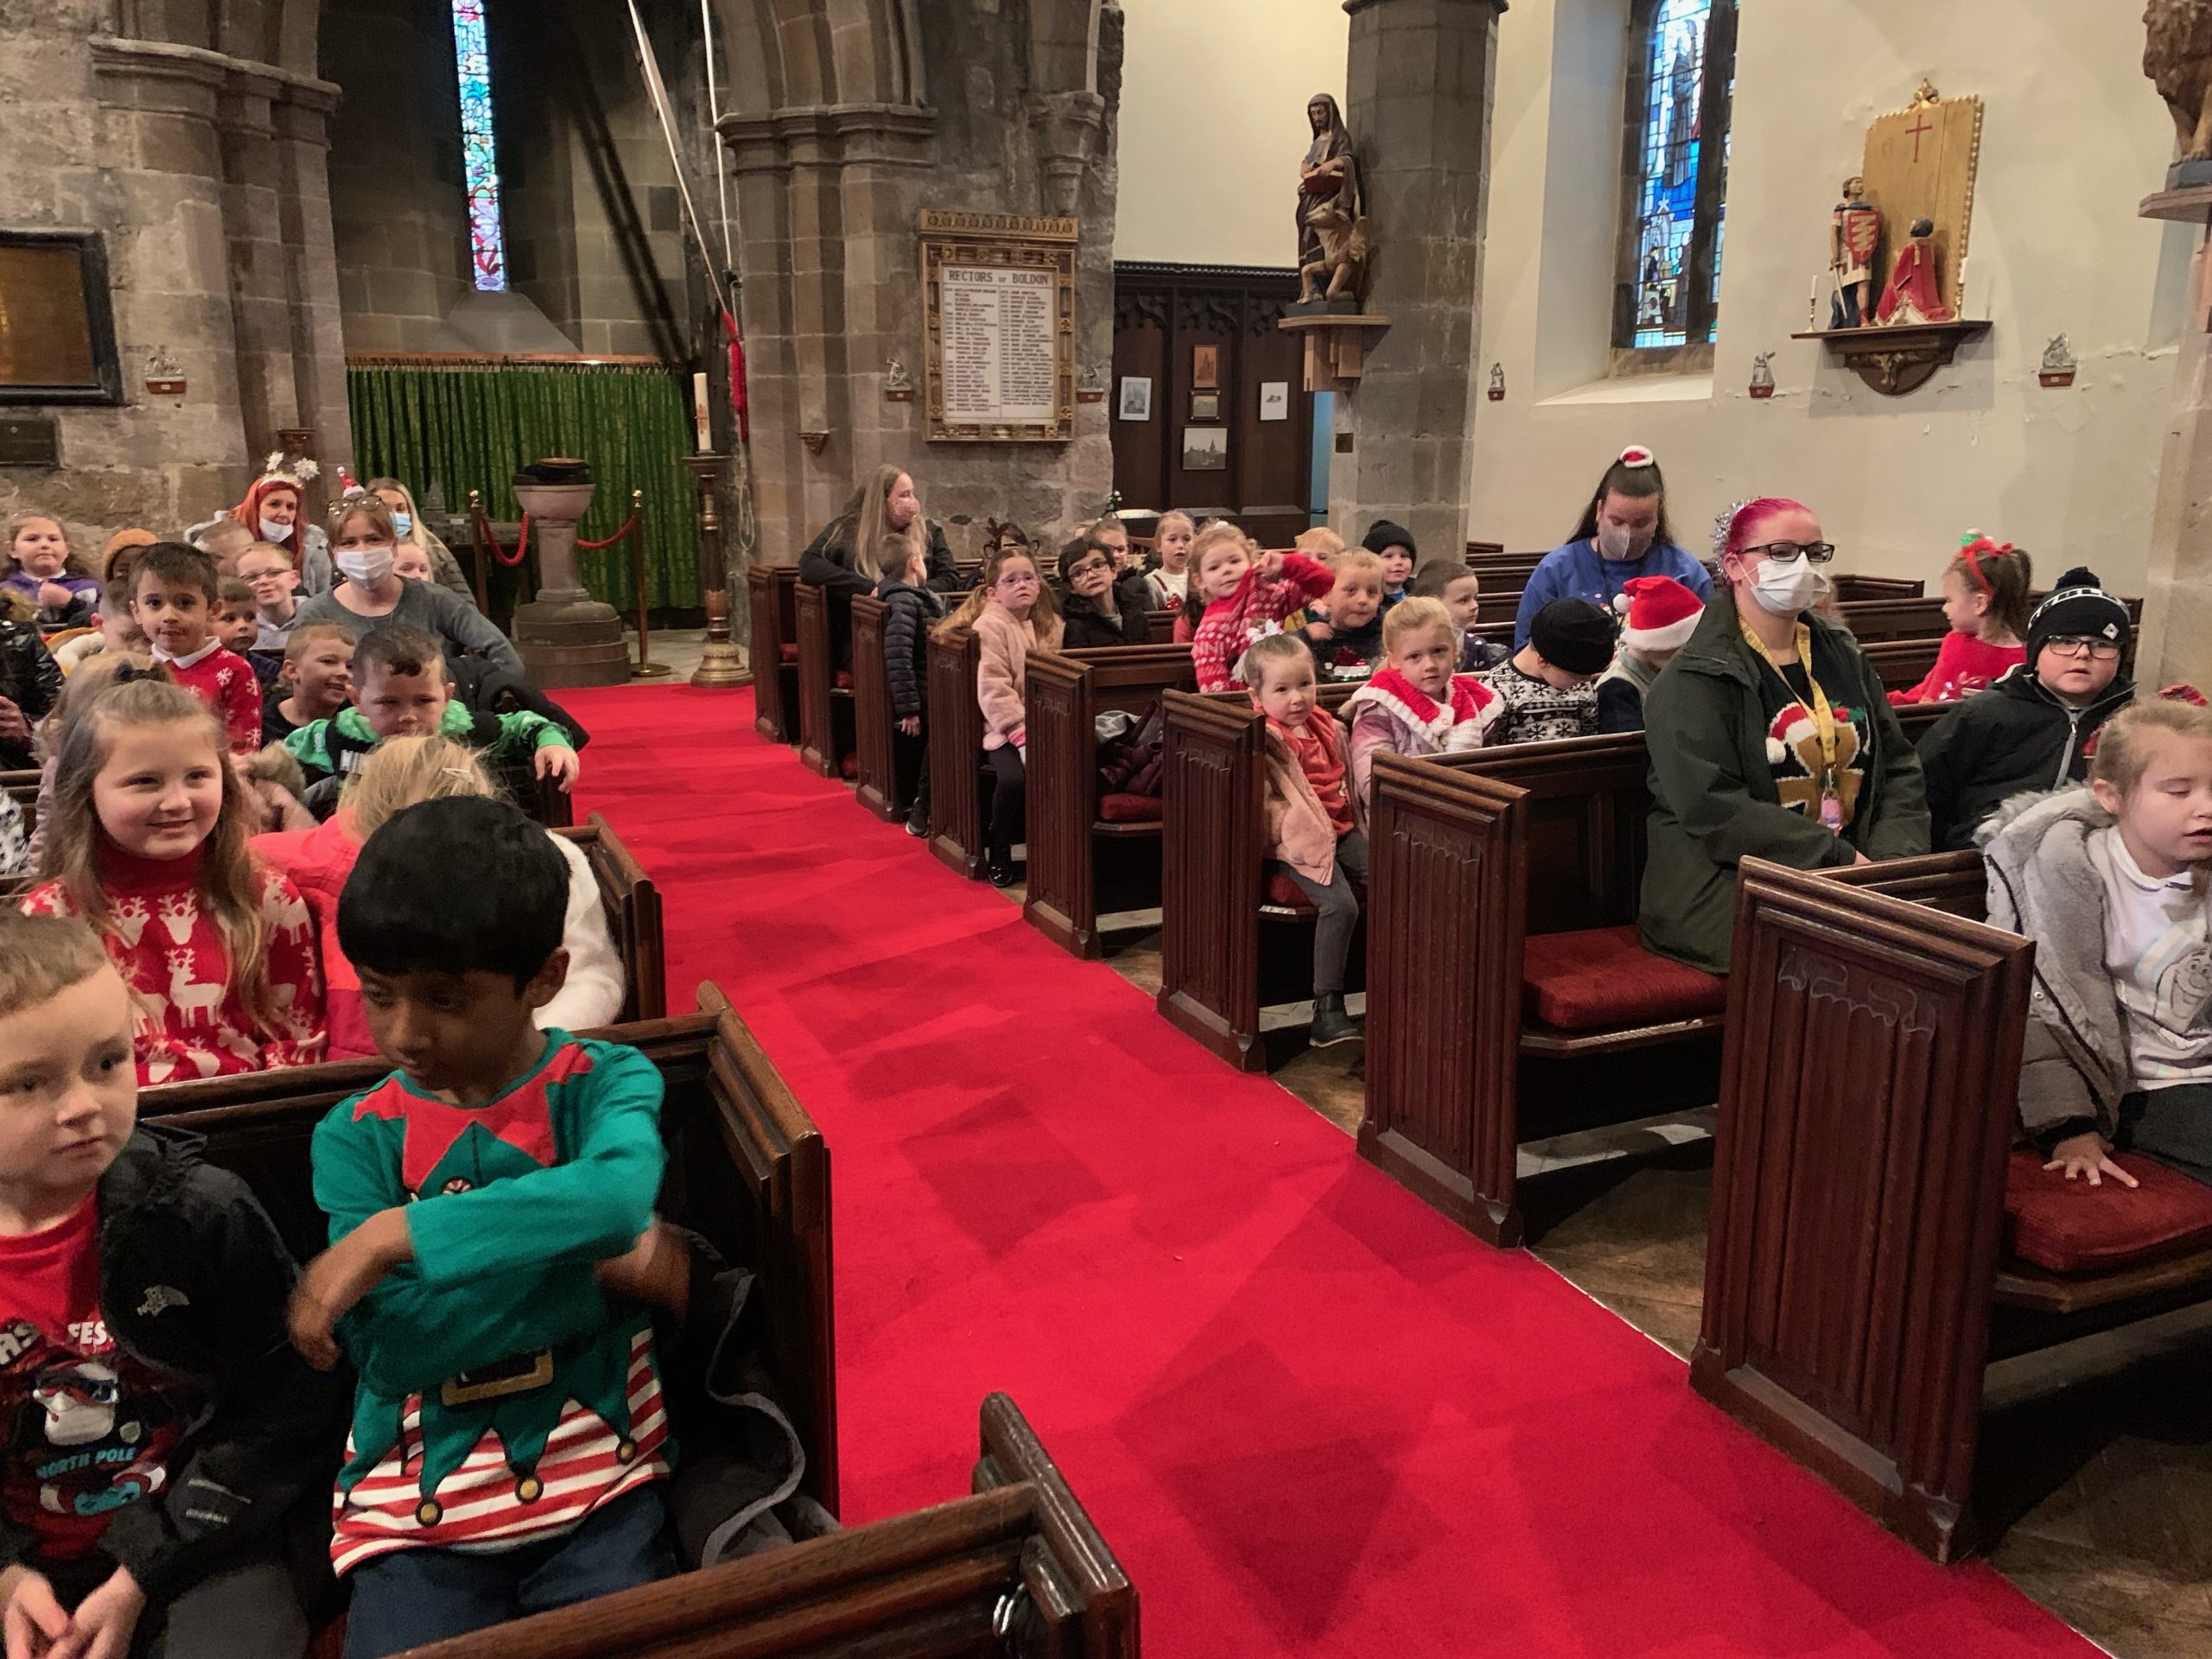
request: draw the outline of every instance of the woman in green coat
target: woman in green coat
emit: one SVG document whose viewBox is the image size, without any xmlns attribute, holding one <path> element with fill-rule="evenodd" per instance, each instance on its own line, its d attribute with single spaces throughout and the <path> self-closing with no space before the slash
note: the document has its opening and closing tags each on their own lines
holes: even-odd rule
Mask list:
<svg viewBox="0 0 2212 1659">
<path fill-rule="evenodd" d="M 1717 975 L 1728 971 L 1737 862 L 1756 856 L 1807 870 L 1927 853 L 1930 836 L 1920 761 L 1890 706 L 1881 683 L 1847 631 L 1813 612 L 1830 587 L 1822 568 L 1834 555 L 1814 513 L 1796 501 L 1764 498 L 1738 509 L 1730 520 L 1721 557 L 1721 578 L 1692 638 L 1645 696 L 1653 801 L 1641 904 L 1641 934 L 1646 948 Z"/>
</svg>

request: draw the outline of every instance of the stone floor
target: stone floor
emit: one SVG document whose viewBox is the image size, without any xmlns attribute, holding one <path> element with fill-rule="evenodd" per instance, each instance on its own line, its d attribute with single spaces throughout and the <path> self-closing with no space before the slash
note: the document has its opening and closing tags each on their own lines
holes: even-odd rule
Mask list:
<svg viewBox="0 0 2212 1659">
<path fill-rule="evenodd" d="M 2212 1355 L 2212 1310 L 2188 1310 L 2167 1319 L 1991 1368 L 1976 1503 L 1999 1538 L 1990 1562 L 2027 1594 L 2120 1659 L 2212 1658 L 2212 1419 L 2202 1380 Z M 1710 1195 L 1710 1108 L 1532 1144 L 1522 1148 L 1522 1198 L 1536 1257 L 1652 1339 L 1686 1359 L 1699 1332 Z M 1300 1051 L 1273 1073 L 1278 1084 L 1350 1135 L 1363 1113 L 1363 1048 Z M 1154 995 L 1160 984 L 1159 913 L 1102 918 L 1110 968 Z M 1263 1031 L 1302 1027 L 1311 1010 L 1298 1004 L 1264 1013 Z M 692 663 L 680 639 L 671 642 L 664 660 Z M 1019 906 L 1025 890 L 1014 887 L 1004 896 Z"/>
</svg>

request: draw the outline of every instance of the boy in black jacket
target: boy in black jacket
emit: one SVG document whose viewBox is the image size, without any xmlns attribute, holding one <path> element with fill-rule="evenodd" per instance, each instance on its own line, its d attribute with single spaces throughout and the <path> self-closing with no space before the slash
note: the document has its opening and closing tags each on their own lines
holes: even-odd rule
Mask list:
<svg viewBox="0 0 2212 1659">
<path fill-rule="evenodd" d="M 2099 730 L 2109 716 L 2133 699 L 2136 688 L 2122 671 L 2133 635 L 2127 608 L 2102 588 L 2094 572 L 2080 567 L 2061 577 L 2057 588 L 2031 614 L 2024 662 L 2009 670 L 1990 688 L 1961 702 L 1918 741 L 1931 819 L 1931 847 L 1939 851 L 1972 848 L 1975 830 L 2008 798 L 2022 792 L 2047 791 L 2085 779 Z"/>
<path fill-rule="evenodd" d="M 308 1640 L 304 1617 L 280 1553 L 280 1521 L 295 1499 L 330 1480 L 341 1452 L 349 1394 L 345 1379 L 319 1375 L 291 1350 L 284 1321 L 296 1267 L 272 1224 L 238 1177 L 200 1163 L 198 1136 L 137 1123 L 131 999 L 96 934 L 82 922 L 7 912 L 0 913 L 0 1591 L 9 1648 L 124 1654 L 145 1626 L 141 1649 L 175 1659 L 209 1656 L 298 1656 Z"/>
<path fill-rule="evenodd" d="M 929 834 L 930 784 L 926 730 L 927 645 L 931 626 L 946 613 L 943 599 L 928 585 L 929 571 L 925 556 L 912 553 L 906 564 L 883 577 L 875 594 L 886 606 L 884 651 L 896 726 L 896 785 L 902 796 L 912 790 L 906 824 L 908 834 L 922 839 Z M 887 554 L 892 546 L 904 544 L 887 541 Z"/>
<path fill-rule="evenodd" d="M 1062 598 L 1063 650 L 1149 644 L 1148 594 L 1140 569 L 1133 584 L 1114 570 L 1114 547 L 1096 531 L 1075 537 L 1064 547 L 1059 558 L 1059 573 L 1066 591 Z"/>
</svg>

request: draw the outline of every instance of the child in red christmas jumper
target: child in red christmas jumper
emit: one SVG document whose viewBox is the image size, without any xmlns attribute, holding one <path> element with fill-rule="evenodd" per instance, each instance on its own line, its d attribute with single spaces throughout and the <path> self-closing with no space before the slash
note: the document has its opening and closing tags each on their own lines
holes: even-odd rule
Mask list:
<svg viewBox="0 0 2212 1659">
<path fill-rule="evenodd" d="M 260 686 L 251 664 L 223 645 L 217 631 L 220 581 L 208 556 L 182 543 L 163 543 L 148 548 L 133 569 L 133 616 L 150 643 L 155 658 L 167 665 L 173 678 L 219 715 L 232 753 L 249 754 L 261 747 Z"/>
<path fill-rule="evenodd" d="M 309 1634 L 283 1554 L 282 1521 L 295 1500 L 329 1477 L 346 1416 L 343 1383 L 319 1376 L 286 1348 L 284 1317 L 296 1271 L 276 1229 L 238 1177 L 201 1162 L 197 1136 L 137 1122 L 130 995 L 91 928 L 77 919 L 0 915 L 0 1612 L 9 1654 L 111 1659 L 133 1651 L 179 1659 L 297 1659 Z"/>
<path fill-rule="evenodd" d="M 1409 596 L 1390 610 L 1382 620 L 1384 664 L 1344 705 L 1341 714 L 1351 728 L 1350 752 L 1354 794 L 1363 810 L 1370 804 L 1372 764 L 1376 753 L 1384 751 L 1415 756 L 1466 752 L 1482 747 L 1505 709 L 1496 693 L 1475 677 L 1453 674 L 1459 642 L 1448 609 L 1440 600 Z"/>
<path fill-rule="evenodd" d="M 326 1041 L 324 995 L 309 911 L 291 881 L 253 859 L 247 846 L 252 804 L 226 758 L 212 715 L 179 686 L 134 678 L 105 690 L 67 735 L 59 759 L 50 830 L 43 843 L 40 885 L 22 900 L 26 913 L 82 916 L 99 931 L 137 1005 L 136 1057 L 143 1085 L 309 1064 L 322 1058 Z"/>
<path fill-rule="evenodd" d="M 1278 861 L 1319 912 L 1314 943 L 1314 1011 L 1308 1042 L 1318 1048 L 1360 1037 L 1362 1027 L 1345 1010 L 1342 985 L 1361 904 L 1352 883 L 1365 881 L 1369 857 L 1362 809 L 1350 790 L 1344 739 L 1336 717 L 1320 707 L 1312 655 L 1296 636 L 1275 634 L 1260 639 L 1245 654 L 1239 670 L 1255 708 L 1264 715 L 1262 755 L 1268 855 Z"/>
<path fill-rule="evenodd" d="M 2025 661 L 2024 642 L 2031 611 L 2031 563 L 2028 553 L 1972 531 L 1946 570 L 1942 582 L 1944 616 L 1948 626 L 1932 669 L 1918 685 L 1887 693 L 1892 705 L 1960 701 L 1994 684 L 2006 671 Z"/>
<path fill-rule="evenodd" d="M 1624 623 L 1612 663 L 1597 683 L 1599 733 L 1623 734 L 1644 730 L 1643 699 L 1655 680 L 1695 632 L 1704 605 L 1694 591 L 1669 576 L 1641 576 L 1624 582 L 1620 601 Z"/>
<path fill-rule="evenodd" d="M 1193 542 L 1190 556 L 1193 589 L 1205 601 L 1205 610 L 1193 634 L 1192 647 L 1198 689 L 1205 693 L 1242 686 L 1238 665 L 1245 652 L 1258 639 L 1281 631 L 1281 623 L 1306 601 L 1328 594 L 1336 581 L 1329 568 L 1297 553 L 1266 552 L 1233 524 L 1223 519 L 1207 526 Z"/>
</svg>

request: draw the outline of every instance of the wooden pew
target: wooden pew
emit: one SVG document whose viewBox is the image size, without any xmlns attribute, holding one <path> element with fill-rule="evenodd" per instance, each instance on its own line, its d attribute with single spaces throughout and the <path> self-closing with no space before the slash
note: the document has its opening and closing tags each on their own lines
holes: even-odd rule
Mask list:
<svg viewBox="0 0 2212 1659">
<path fill-rule="evenodd" d="M 843 757 L 849 753 L 855 718 L 851 671 L 837 668 L 833 632 L 837 615 L 845 609 L 825 590 L 802 581 L 795 585 L 796 664 L 802 763 L 825 778 L 840 776 Z M 847 642 L 849 648 L 849 616 L 847 613 Z"/>
<path fill-rule="evenodd" d="M 1904 690 L 1918 684 L 1933 667 L 1942 644 L 1941 637 L 1924 637 L 1888 639 L 1863 644 L 1860 650 L 1869 664 L 1875 670 L 1885 690 Z"/>
<path fill-rule="evenodd" d="M 2030 941 L 1862 887 L 1749 861 L 1741 869 L 1702 1330 L 1691 1364 L 1692 1384 L 1938 1560 L 1954 1559 L 1976 1542 L 1969 1502 L 1986 1362 L 2203 1300 L 2212 1290 L 2212 1194 L 2171 1171 L 2155 1172 L 2205 1212 L 2198 1235 L 2158 1253 L 2066 1274 L 2012 1255 L 2021 1200 L 2125 1215 L 2144 1195 L 2056 1183 L 2032 1154 L 2016 1155 L 2017 1091 L 2034 954 Z"/>
<path fill-rule="evenodd" d="M 834 1513 L 839 1506 L 830 1160 L 820 1134 L 718 988 L 703 983 L 696 1014 L 614 1027 L 597 1034 L 639 1047 L 661 1068 L 668 1084 L 661 1128 L 670 1156 L 658 1212 L 707 1237 L 728 1261 L 753 1269 L 762 1301 L 768 1355 L 786 1412 L 798 1430 L 809 1462 L 803 1489 Z M 304 1262 L 327 1243 L 327 1223 L 314 1202 L 308 1154 L 314 1128 L 334 1104 L 378 1083 L 391 1068 L 366 1059 L 168 1084 L 139 1091 L 139 1116 L 204 1135 L 209 1160 L 248 1180 L 296 1255 Z"/>
<path fill-rule="evenodd" d="M 585 826 L 563 828 L 554 832 L 576 843 L 584 853 L 598 886 L 613 939 L 624 969 L 626 995 L 620 1018 L 624 1023 L 664 1019 L 667 1014 L 665 951 L 662 901 L 656 885 L 601 814 L 594 812 Z"/>
<path fill-rule="evenodd" d="M 1311 908 L 1287 878 L 1271 878 L 1265 867 L 1262 719 L 1243 690 L 1204 696 L 1171 690 L 1160 695 L 1166 717 L 1163 767 L 1162 987 L 1157 996 L 1158 1010 L 1179 1029 L 1241 1071 L 1264 1071 L 1271 1063 L 1259 1028 L 1262 1008 L 1312 997 Z M 1320 706 L 1332 713 L 1358 689 L 1350 683 L 1322 687 Z M 1363 952 L 1356 933 L 1345 983 L 1348 992 L 1362 988 Z"/>
<path fill-rule="evenodd" d="M 1139 1593 L 1012 1399 L 996 1393 L 984 1400 L 969 1497 L 415 1650 L 416 1659 L 941 1659 L 1051 1655 L 1078 1659 L 1140 1659 Z"/>
<path fill-rule="evenodd" d="M 1366 1102 L 1360 1153 L 1459 1224 L 1501 1248 L 1521 1243 L 1526 1222 L 1517 1198 L 1517 1146 L 1530 1139 L 1618 1120 L 1624 1097 L 1643 1116 L 1713 1099 L 1726 993 L 1721 981 L 1643 951 L 1635 938 L 1649 810 L 1648 750 L 1642 733 L 1502 747 L 1442 760 L 1377 757 L 1370 804 Z M 1941 716 L 1942 704 L 1897 711 L 1910 737 Z M 1665 1089 L 1654 1089 L 1653 1051 L 1665 1051 Z M 1873 866 L 1878 872 L 1902 871 L 1909 861 Z"/>
<path fill-rule="evenodd" d="M 1858 573 L 1841 573 L 1834 576 L 1834 584 L 1839 602 L 1885 599 L 1911 599 L 1922 597 L 1925 591 L 1924 580 L 1867 575 Z"/>
<path fill-rule="evenodd" d="M 754 677 L 757 732 L 770 741 L 789 743 L 796 741 L 798 710 L 796 605 L 797 571 L 794 566 L 755 564 L 747 570 L 751 663 Z"/>
<path fill-rule="evenodd" d="M 1099 914 L 1152 908 L 1160 903 L 1161 810 L 1156 800 L 1147 816 L 1141 803 L 1124 797 L 1110 817 L 1101 814 L 1096 717 L 1119 709 L 1141 719 L 1167 689 L 1190 690 L 1196 683 L 1189 645 L 1153 645 L 1032 653 L 1027 679 L 1028 875 L 1024 918 L 1079 958 L 1100 957 Z"/>
<path fill-rule="evenodd" d="M 858 801 L 865 809 L 886 822 L 897 820 L 905 810 L 898 781 L 895 741 L 896 717 L 892 702 L 885 646 L 885 632 L 888 607 L 874 596 L 859 596 L 852 602 L 852 700 Z"/>
<path fill-rule="evenodd" d="M 973 880 L 983 878 L 988 814 L 982 779 L 984 724 L 976 693 L 981 652 L 972 632 L 963 630 L 950 642 L 932 636 L 928 649 L 931 792 L 930 848 L 941 862 Z"/>
</svg>

